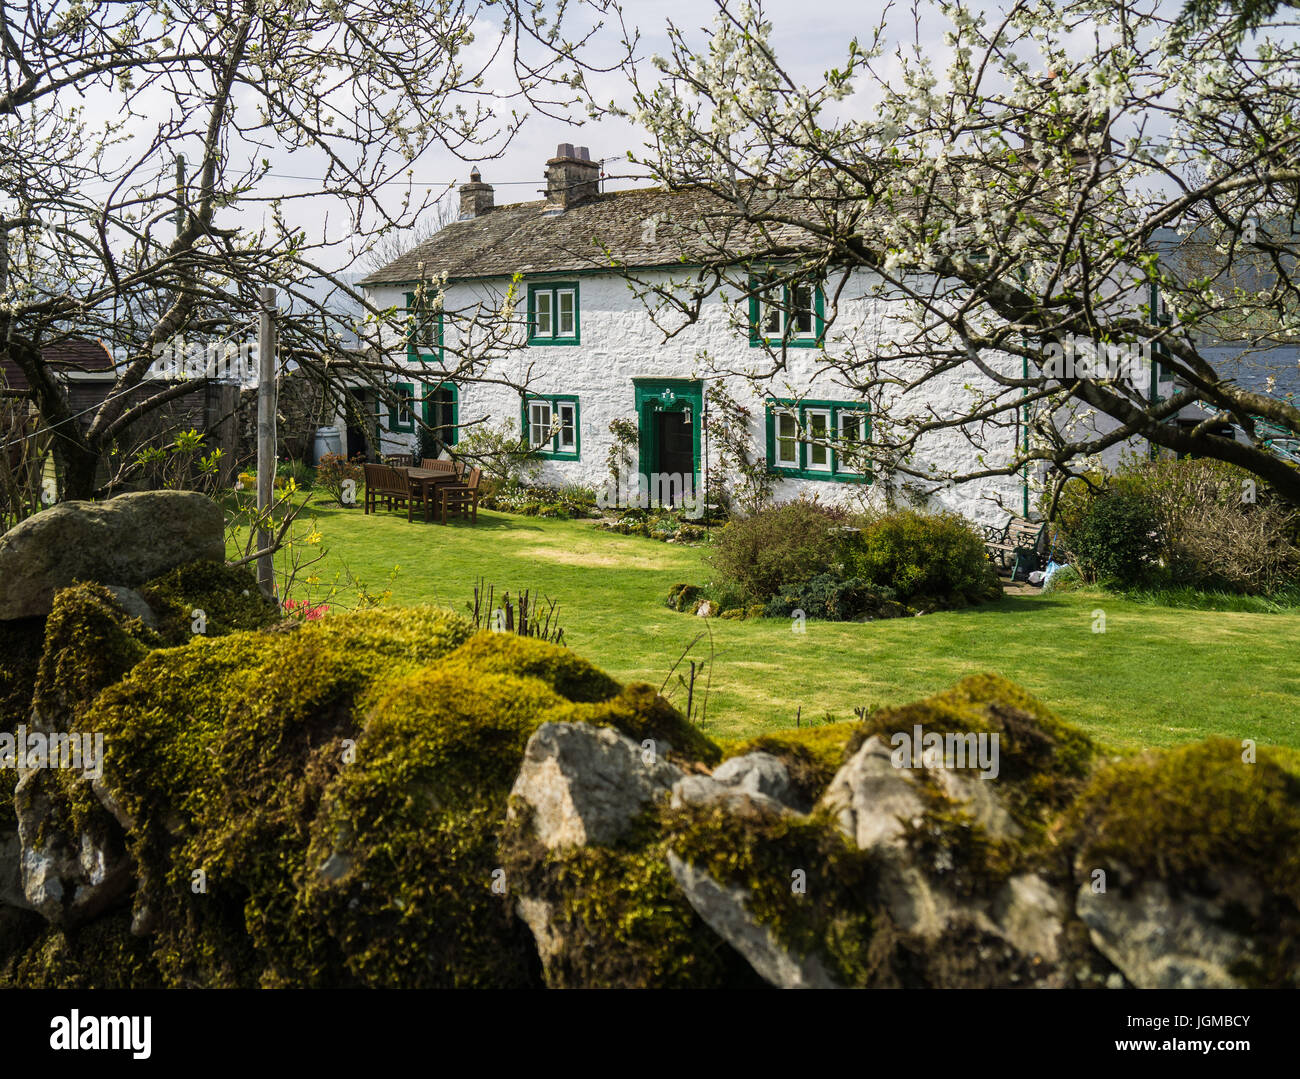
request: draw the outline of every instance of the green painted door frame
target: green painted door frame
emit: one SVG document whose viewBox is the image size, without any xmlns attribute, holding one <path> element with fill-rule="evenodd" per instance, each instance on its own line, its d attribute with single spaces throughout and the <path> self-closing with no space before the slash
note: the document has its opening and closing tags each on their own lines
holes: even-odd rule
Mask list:
<svg viewBox="0 0 1300 1079">
<path fill-rule="evenodd" d="M 701 435 L 703 404 L 703 384 L 701 380 L 677 379 L 634 379 L 635 404 L 639 430 L 639 472 L 647 478 L 658 470 L 655 465 L 659 458 L 658 435 L 654 418 L 656 413 L 691 410 L 691 417 L 694 469 L 694 481 L 698 485 L 701 462 Z"/>
</svg>

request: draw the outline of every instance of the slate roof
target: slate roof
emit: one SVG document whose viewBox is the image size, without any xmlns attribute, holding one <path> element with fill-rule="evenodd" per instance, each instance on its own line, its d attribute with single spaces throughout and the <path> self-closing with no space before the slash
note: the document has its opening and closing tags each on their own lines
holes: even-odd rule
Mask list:
<svg viewBox="0 0 1300 1079">
<path fill-rule="evenodd" d="M 83 338 L 70 338 L 63 341 L 46 346 L 42 350 L 42 358 L 51 368 L 81 372 L 99 372 L 112 371 L 116 365 L 112 355 L 102 341 Z"/>
<path fill-rule="evenodd" d="M 54 372 L 78 372 L 111 373 L 115 366 L 113 357 L 102 341 L 84 338 L 71 338 L 42 348 L 42 358 Z M 6 359 L 0 367 L 0 379 L 6 388 L 16 390 L 25 390 L 31 387 L 26 376 L 16 363 Z"/>
<path fill-rule="evenodd" d="M 419 263 L 423 261 L 425 278 L 446 273 L 450 281 L 607 268 L 613 263 L 639 268 L 691 263 L 724 249 L 742 257 L 747 250 L 772 250 L 773 240 L 796 242 L 794 235 L 782 237 L 782 228 L 760 239 L 754 228 L 740 225 L 735 210 L 705 187 L 669 191 L 658 187 L 603 193 L 573 205 L 562 213 L 547 213 L 553 207 L 544 200 L 494 207 L 474 219 L 452 223 L 418 246 L 362 280 L 362 286 L 414 283 L 420 279 Z M 653 230 L 645 226 L 650 219 L 658 219 Z"/>
</svg>

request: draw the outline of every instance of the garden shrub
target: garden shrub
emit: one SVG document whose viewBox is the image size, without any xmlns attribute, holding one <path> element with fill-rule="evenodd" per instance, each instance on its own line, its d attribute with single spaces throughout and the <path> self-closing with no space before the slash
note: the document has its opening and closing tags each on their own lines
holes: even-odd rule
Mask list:
<svg viewBox="0 0 1300 1079">
<path fill-rule="evenodd" d="M 483 480 L 480 504 L 486 508 L 528 516 L 558 519 L 587 518 L 596 516 L 595 496 L 591 489 L 572 484 L 557 488 L 541 485 L 526 485 L 498 480 Z"/>
<path fill-rule="evenodd" d="M 1268 596 L 1286 593 L 1300 581 L 1300 551 L 1296 545 L 1300 515 L 1280 501 L 1264 482 L 1238 466 L 1206 458 L 1167 458 L 1152 461 L 1141 459 L 1127 461 L 1113 476 L 1090 475 L 1096 485 L 1091 488 L 1080 480 L 1071 480 L 1063 490 L 1055 519 L 1062 529 L 1067 547 L 1074 551 L 1086 520 L 1098 499 L 1119 493 L 1146 502 L 1154 520 L 1155 546 L 1153 557 L 1160 569 L 1151 566 L 1147 576 L 1167 586 Z"/>
<path fill-rule="evenodd" d="M 1056 570 L 1051 577 L 1046 579 L 1043 586 L 1043 594 L 1051 593 L 1077 591 L 1084 583 L 1077 569 L 1071 565 L 1065 565 Z"/>
<path fill-rule="evenodd" d="M 491 478 L 500 482 L 504 488 L 527 486 L 534 482 L 541 473 L 542 463 L 535 450 L 524 443 L 513 420 L 505 419 L 499 425 L 479 424 L 463 430 L 456 446 L 456 457 L 482 469 L 485 479 Z"/>
<path fill-rule="evenodd" d="M 1294 544 L 1294 532 L 1300 516 L 1277 499 L 1262 481 L 1235 465 L 1210 459 L 1166 459 L 1134 463 L 1120 470 L 1114 481 L 1116 489 L 1145 497 L 1156 519 L 1160 554 L 1166 579 L 1173 585 L 1265 595 L 1285 591 L 1300 577 L 1300 552 Z"/>
<path fill-rule="evenodd" d="M 936 606 L 959 605 L 960 600 L 973 603 L 999 598 L 1001 590 L 994 571 L 986 556 L 983 537 L 963 518 L 953 513 L 929 514 L 905 508 L 867 520 L 849 543 L 848 570 L 877 588 L 890 588 L 899 601 L 929 600 Z"/>
<path fill-rule="evenodd" d="M 1110 491 L 1092 501 L 1082 521 L 1071 536 L 1070 545 L 1074 560 L 1083 574 L 1095 580 L 1113 579 L 1126 587 L 1142 583 L 1151 573 L 1158 551 L 1158 520 L 1147 498 L 1136 492 Z"/>
<path fill-rule="evenodd" d="M 286 481 L 292 480 L 299 489 L 310 489 L 317 476 L 317 470 L 305 460 L 292 459 L 278 463 L 276 470 L 277 478 Z"/>
<path fill-rule="evenodd" d="M 704 590 L 697 586 L 686 583 L 680 583 L 673 586 L 668 595 L 666 605 L 675 611 L 687 613 L 693 613 L 699 602 L 704 596 Z"/>
<path fill-rule="evenodd" d="M 734 590 L 745 602 L 765 601 L 776 595 L 785 587 L 806 581 L 830 568 L 837 555 L 837 528 L 841 516 L 811 500 L 799 500 L 764 509 L 748 517 L 731 519 L 719 532 L 711 560 L 717 586 Z"/>
<path fill-rule="evenodd" d="M 848 621 L 865 614 L 890 617 L 908 613 L 906 608 L 896 602 L 893 590 L 887 587 L 876 588 L 861 578 L 840 578 L 833 574 L 822 574 L 769 600 L 763 612 L 769 617 L 788 617 L 796 610 L 801 610 L 806 617 L 834 621 Z"/>
<path fill-rule="evenodd" d="M 360 462 L 349 461 L 344 455 L 330 453 L 322 456 L 316 470 L 316 483 L 330 493 L 339 505 L 355 505 L 361 503 L 361 494 L 364 481 L 364 469 Z M 352 481 L 352 502 L 344 502 L 344 485 L 348 480 Z"/>
<path fill-rule="evenodd" d="M 1044 491 L 1039 503 L 1040 512 L 1045 517 L 1049 517 L 1054 527 L 1063 539 L 1067 539 L 1081 524 L 1093 499 L 1107 489 L 1111 477 L 1103 471 L 1094 469 L 1068 479 L 1062 488 L 1053 512 L 1051 502 L 1051 487 Z"/>
</svg>

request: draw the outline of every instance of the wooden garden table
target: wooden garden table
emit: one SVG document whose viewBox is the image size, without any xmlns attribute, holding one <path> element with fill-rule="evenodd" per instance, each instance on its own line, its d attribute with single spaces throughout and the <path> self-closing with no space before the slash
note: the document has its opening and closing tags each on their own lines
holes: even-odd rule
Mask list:
<svg viewBox="0 0 1300 1079">
<path fill-rule="evenodd" d="M 427 524 L 429 518 L 429 501 L 431 492 L 440 484 L 448 484 L 461 482 L 455 472 L 436 471 L 414 467 L 404 469 L 413 489 L 419 491 L 418 496 L 424 504 L 424 520 Z"/>
</svg>

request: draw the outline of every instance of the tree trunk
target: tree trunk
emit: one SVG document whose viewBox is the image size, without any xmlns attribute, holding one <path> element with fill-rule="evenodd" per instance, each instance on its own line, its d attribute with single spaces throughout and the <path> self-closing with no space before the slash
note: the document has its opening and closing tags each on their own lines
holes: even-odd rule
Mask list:
<svg viewBox="0 0 1300 1079">
<path fill-rule="evenodd" d="M 59 496 L 64 500 L 88 500 L 94 498 L 100 454 L 78 438 L 74 439 L 59 439 L 56 443 L 55 452 L 60 468 L 62 489 Z"/>
</svg>

